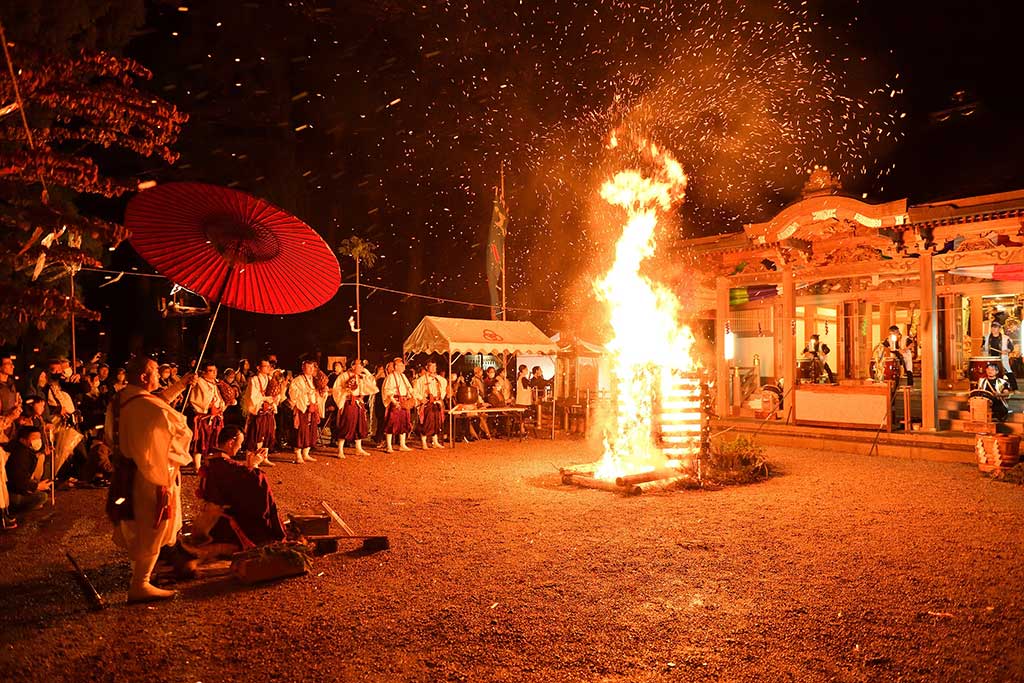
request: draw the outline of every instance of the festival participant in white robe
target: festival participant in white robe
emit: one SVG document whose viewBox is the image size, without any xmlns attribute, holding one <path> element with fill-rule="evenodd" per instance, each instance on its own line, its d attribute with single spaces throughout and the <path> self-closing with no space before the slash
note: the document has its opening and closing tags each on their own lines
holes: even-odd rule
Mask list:
<svg viewBox="0 0 1024 683">
<path fill-rule="evenodd" d="M 322 399 L 316 385 L 316 364 L 310 360 L 302 362 L 302 373 L 294 378 L 288 387 L 288 397 L 291 403 L 293 412 L 293 423 L 296 433 L 294 450 L 297 464 L 316 461 L 310 454 L 311 448 L 316 445 L 319 436 L 320 408 Z"/>
<path fill-rule="evenodd" d="M 198 471 L 202 464 L 202 460 L 212 449 L 216 448 L 218 435 L 224 424 L 223 413 L 226 407 L 217 382 L 217 368 L 214 363 L 205 361 L 189 395 L 189 402 L 194 412 L 194 438 L 192 446 L 195 467 Z"/>
<path fill-rule="evenodd" d="M 271 380 L 273 369 L 269 362 L 265 359 L 259 362 L 256 374 L 249 379 L 242 396 L 242 409 L 246 417 L 246 450 L 257 451 L 264 447 L 272 450 L 276 439 L 276 416 L 280 390 Z"/>
<path fill-rule="evenodd" d="M 394 358 L 391 371 L 385 378 L 381 388 L 382 397 L 386 412 L 384 427 L 386 445 L 385 450 L 389 453 L 394 453 L 393 442 L 394 435 L 399 435 L 399 450 L 404 451 L 412 450 L 406 445 L 407 434 L 411 429 L 410 409 L 415 403 L 414 390 L 409 380 L 405 375 L 405 367 L 404 358 Z"/>
<path fill-rule="evenodd" d="M 434 448 L 443 448 L 438 438 L 444 429 L 444 400 L 447 394 L 447 380 L 437 374 L 436 363 L 431 361 L 427 363 L 424 373 L 417 378 L 414 387 L 415 395 L 420 405 L 420 432 L 421 442 L 424 449 L 428 449 L 428 438 Z"/>
<path fill-rule="evenodd" d="M 368 435 L 368 421 L 365 403 L 367 392 L 371 395 L 377 392 L 373 376 L 363 368 L 360 359 L 354 359 L 349 370 L 338 374 L 332 388 L 332 396 L 337 408 L 338 458 L 345 458 L 343 450 L 346 441 L 354 441 L 356 454 L 369 455 L 362 447 L 362 440 Z"/>
<path fill-rule="evenodd" d="M 156 588 L 149 581 L 162 546 L 175 544 L 182 523 L 179 468 L 192 461 L 188 450 L 193 436 L 184 416 L 151 392 L 159 387 L 158 364 L 150 358 L 135 358 L 129 363 L 128 384 L 112 401 L 107 413 L 104 435 L 115 452 L 115 474 L 107 502 L 107 513 L 115 524 L 114 541 L 126 549 L 133 566 L 128 598 L 130 603 L 171 598 L 175 592 Z"/>
</svg>

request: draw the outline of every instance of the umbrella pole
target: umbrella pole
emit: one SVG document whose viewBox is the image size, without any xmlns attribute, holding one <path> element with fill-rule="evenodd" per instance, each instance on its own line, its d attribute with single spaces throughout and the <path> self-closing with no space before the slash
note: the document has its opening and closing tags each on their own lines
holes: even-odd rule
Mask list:
<svg viewBox="0 0 1024 683">
<path fill-rule="evenodd" d="M 211 319 L 205 339 L 196 363 L 195 371 L 198 373 L 200 370 L 200 365 L 204 358 L 218 315 L 223 303 L 219 301 Z"/>
<path fill-rule="evenodd" d="M 230 268 L 222 286 L 220 294 L 217 300 L 217 305 L 211 318 L 205 338 L 195 365 L 194 371 L 197 375 L 201 370 L 201 364 L 203 360 L 218 316 L 221 309 L 224 296 L 234 268 Z M 187 407 L 192 385 L 187 388 L 182 405 L 182 411 Z"/>
<path fill-rule="evenodd" d="M 75 307 L 76 301 L 74 272 L 69 272 L 70 288 L 70 303 L 71 307 L 70 322 L 70 333 L 72 364 L 72 373 L 77 372 L 76 325 Z"/>
</svg>

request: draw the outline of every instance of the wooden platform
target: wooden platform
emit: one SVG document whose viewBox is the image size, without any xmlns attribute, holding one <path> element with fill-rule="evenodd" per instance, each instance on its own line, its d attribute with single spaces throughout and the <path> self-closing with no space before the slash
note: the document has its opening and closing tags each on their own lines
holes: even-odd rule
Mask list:
<svg viewBox="0 0 1024 683">
<path fill-rule="evenodd" d="M 721 438 L 743 435 L 749 436 L 756 433 L 759 443 L 769 445 L 868 455 L 875 440 L 875 430 L 788 425 L 781 421 L 766 421 L 744 417 L 716 419 L 712 421 L 712 437 L 714 441 L 721 432 Z M 975 434 L 951 431 L 930 433 L 916 432 L 894 432 L 888 433 L 883 430 L 878 436 L 877 448 L 873 453 L 882 456 L 951 462 L 976 463 Z"/>
</svg>

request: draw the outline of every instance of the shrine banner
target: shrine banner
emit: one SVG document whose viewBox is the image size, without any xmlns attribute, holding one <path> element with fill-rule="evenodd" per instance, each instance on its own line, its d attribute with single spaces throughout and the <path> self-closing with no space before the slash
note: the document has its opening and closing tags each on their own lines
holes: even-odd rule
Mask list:
<svg viewBox="0 0 1024 683">
<path fill-rule="evenodd" d="M 984 279 L 1008 281 L 1024 281 L 1024 264 L 999 264 L 997 265 L 975 266 L 951 269 L 949 272 L 954 275 Z"/>
<path fill-rule="evenodd" d="M 501 318 L 503 302 L 502 292 L 505 274 L 505 239 L 507 234 L 508 212 L 505 203 L 503 175 L 503 171 L 500 182 L 496 188 L 488 239 L 486 257 L 486 270 L 490 296 L 491 310 L 491 318 L 496 320 Z"/>
</svg>

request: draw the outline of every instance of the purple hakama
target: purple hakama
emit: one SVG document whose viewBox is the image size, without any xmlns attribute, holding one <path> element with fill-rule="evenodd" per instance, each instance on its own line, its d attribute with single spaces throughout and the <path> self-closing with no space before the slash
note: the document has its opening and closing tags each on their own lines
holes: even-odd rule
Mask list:
<svg viewBox="0 0 1024 683">
<path fill-rule="evenodd" d="M 428 437 L 444 433 L 444 413 L 442 405 L 434 402 L 428 404 L 422 408 L 420 423 L 420 432 L 421 436 Z"/>
<path fill-rule="evenodd" d="M 301 413 L 295 413 L 295 424 L 296 434 L 295 449 L 303 449 L 315 447 L 320 436 L 319 426 L 320 418 L 319 413 L 315 410 L 308 410 Z"/>
<path fill-rule="evenodd" d="M 276 414 L 271 410 L 265 411 L 261 410 L 256 416 L 249 416 L 246 426 L 246 438 L 245 442 L 247 450 L 256 450 L 263 446 L 273 451 L 276 441 Z"/>
<path fill-rule="evenodd" d="M 223 415 L 196 414 L 194 420 L 194 436 L 192 444 L 192 453 L 205 456 L 209 454 L 211 450 L 217 447 L 217 440 L 224 423 Z"/>
<path fill-rule="evenodd" d="M 393 403 L 387 410 L 384 426 L 384 432 L 391 435 L 408 433 L 411 429 L 411 422 L 409 410 Z"/>
<path fill-rule="evenodd" d="M 366 412 L 363 406 L 362 399 L 346 400 L 344 406 L 338 410 L 337 426 L 339 439 L 347 441 L 360 440 L 366 438 L 368 431 L 368 424 Z"/>
</svg>

